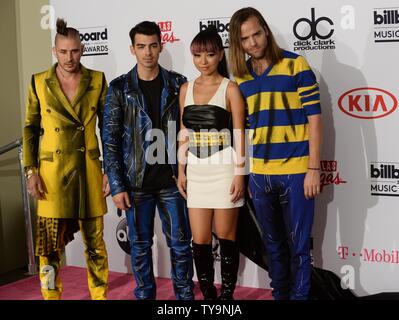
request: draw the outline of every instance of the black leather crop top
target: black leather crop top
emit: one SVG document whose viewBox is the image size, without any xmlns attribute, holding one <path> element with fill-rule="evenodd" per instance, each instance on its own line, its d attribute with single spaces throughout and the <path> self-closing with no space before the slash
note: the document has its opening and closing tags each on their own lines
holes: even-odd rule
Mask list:
<svg viewBox="0 0 399 320">
<path fill-rule="evenodd" d="M 200 158 L 206 158 L 223 149 L 232 145 L 232 117 L 230 112 L 223 108 L 215 105 L 189 105 L 184 108 L 182 120 L 184 125 L 189 131 L 189 151 L 193 154 Z"/>
</svg>

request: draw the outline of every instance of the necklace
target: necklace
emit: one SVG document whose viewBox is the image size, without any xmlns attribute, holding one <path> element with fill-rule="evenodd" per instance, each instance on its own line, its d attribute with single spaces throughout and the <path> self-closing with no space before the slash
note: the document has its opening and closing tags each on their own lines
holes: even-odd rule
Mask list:
<svg viewBox="0 0 399 320">
<path fill-rule="evenodd" d="M 57 70 L 58 72 L 62 77 L 63 78 L 65 79 L 65 75 L 62 73 L 61 68 L 57 67 Z"/>
<path fill-rule="evenodd" d="M 74 72 L 69 78 L 65 76 L 60 67 L 58 66 L 57 65 L 56 71 L 59 75 L 60 74 L 63 79 L 68 80 L 72 79 L 76 79 L 76 77 L 80 74 L 78 73 L 75 74 Z"/>
<path fill-rule="evenodd" d="M 62 79 L 67 80 L 69 79 L 64 75 L 64 74 L 59 66 L 57 66 L 57 70 L 56 68 L 57 74 L 61 75 Z"/>
</svg>

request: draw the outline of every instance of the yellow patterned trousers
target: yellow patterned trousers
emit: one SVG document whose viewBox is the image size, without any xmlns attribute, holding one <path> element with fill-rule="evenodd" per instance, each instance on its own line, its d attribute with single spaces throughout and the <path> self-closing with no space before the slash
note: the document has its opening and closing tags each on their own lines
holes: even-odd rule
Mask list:
<svg viewBox="0 0 399 320">
<path fill-rule="evenodd" d="M 108 284 L 108 262 L 107 253 L 103 236 L 103 216 L 94 218 L 78 220 L 79 226 L 85 247 L 85 256 L 87 265 L 88 285 L 92 300 L 106 300 Z M 45 300 L 56 300 L 60 299 L 62 291 L 62 284 L 59 278 L 60 263 L 61 257 L 61 247 L 47 254 L 39 254 L 41 289 L 42 295 Z M 67 223 L 72 222 L 71 219 L 63 219 L 63 223 Z"/>
</svg>

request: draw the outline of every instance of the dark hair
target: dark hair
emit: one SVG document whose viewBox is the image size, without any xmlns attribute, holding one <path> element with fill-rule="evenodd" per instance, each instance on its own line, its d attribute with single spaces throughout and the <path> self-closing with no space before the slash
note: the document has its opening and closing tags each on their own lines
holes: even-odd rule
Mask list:
<svg viewBox="0 0 399 320">
<path fill-rule="evenodd" d="M 129 35 L 132 45 L 134 45 L 135 41 L 135 35 L 138 34 L 142 34 L 150 36 L 152 35 L 156 35 L 160 45 L 161 43 L 161 32 L 159 26 L 154 22 L 148 21 L 144 21 L 137 24 L 130 30 Z"/>
<path fill-rule="evenodd" d="M 74 28 L 68 27 L 67 28 L 67 23 L 64 19 L 58 18 L 57 17 L 56 25 L 56 29 L 57 33 L 55 39 L 55 43 L 59 37 L 62 36 L 72 38 L 78 38 L 80 41 L 80 35 L 78 30 Z"/>
<path fill-rule="evenodd" d="M 192 41 L 190 46 L 190 50 L 192 54 L 198 53 L 206 51 L 207 52 L 217 52 L 224 51 L 223 43 L 221 38 L 216 29 L 212 25 L 206 29 L 200 32 L 196 35 Z M 218 63 L 218 73 L 224 77 L 229 78 L 229 75 L 227 65 L 227 61 L 224 53 L 222 60 Z"/>
<path fill-rule="evenodd" d="M 267 36 L 266 57 L 272 64 L 278 63 L 283 57 L 283 51 L 278 45 L 273 34 L 264 18 L 260 12 L 254 8 L 250 7 L 246 7 L 239 10 L 234 13 L 230 21 L 229 32 L 229 41 L 230 45 L 229 52 L 229 60 L 233 75 L 237 77 L 241 77 L 248 73 L 247 65 L 245 59 L 245 53 L 242 47 L 241 40 L 241 25 L 252 17 L 256 17 L 260 25 L 268 34 Z"/>
</svg>

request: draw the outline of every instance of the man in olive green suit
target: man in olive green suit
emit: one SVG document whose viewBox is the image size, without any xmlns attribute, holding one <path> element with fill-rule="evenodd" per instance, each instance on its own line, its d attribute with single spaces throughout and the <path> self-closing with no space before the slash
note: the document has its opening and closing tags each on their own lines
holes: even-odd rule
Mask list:
<svg viewBox="0 0 399 320">
<path fill-rule="evenodd" d="M 102 174 L 98 141 L 95 131 L 97 118 L 101 130 L 102 116 L 107 84 L 103 73 L 87 69 L 79 63 L 83 50 L 78 30 L 67 27 L 65 21 L 57 19 L 57 32 L 53 52 L 58 62 L 50 69 L 32 76 L 27 102 L 26 117 L 23 134 L 23 156 L 28 192 L 38 201 L 37 208 L 36 253 L 40 258 L 40 269 L 41 289 L 44 299 L 61 299 L 62 285 L 58 277 L 60 266 L 61 252 L 67 243 L 73 239 L 73 234 L 80 229 L 86 249 L 85 253 L 88 270 L 88 283 L 92 299 L 106 299 L 108 276 L 108 264 L 106 248 L 103 238 L 103 216 L 107 211 L 105 199 L 109 192 L 107 177 Z"/>
</svg>

